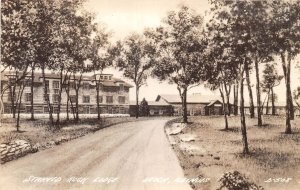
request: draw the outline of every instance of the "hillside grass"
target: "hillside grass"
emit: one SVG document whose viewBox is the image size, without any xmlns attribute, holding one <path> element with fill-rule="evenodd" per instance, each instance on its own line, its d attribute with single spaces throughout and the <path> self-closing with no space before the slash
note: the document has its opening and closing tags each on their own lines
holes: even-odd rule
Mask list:
<svg viewBox="0 0 300 190">
<path fill-rule="evenodd" d="M 262 186 L 266 189 L 282 190 L 289 189 L 300 189 L 300 119 L 298 116 L 292 123 L 293 134 L 287 135 L 283 133 L 285 129 L 285 121 L 284 117 L 276 116 L 263 116 L 265 125 L 262 127 L 256 127 L 257 119 L 246 118 L 250 155 L 242 155 L 242 138 L 240 128 L 240 119 L 237 115 L 229 117 L 229 126 L 231 128 L 227 131 L 223 130 L 224 126 L 224 117 L 200 116 L 198 117 L 189 117 L 189 124 L 183 129 L 183 133 L 173 136 L 176 143 L 173 147 L 178 155 L 181 164 L 187 178 L 203 177 L 211 179 L 209 183 L 195 183 L 190 185 L 195 189 L 217 189 L 219 185 L 218 179 L 226 172 L 236 170 L 243 174 L 255 183 Z M 183 142 L 180 136 L 188 134 L 196 135 L 195 141 L 189 142 Z M 192 147 L 197 147 L 196 151 L 192 152 L 182 148 L 182 144 L 187 144 Z M 279 178 L 293 178 L 289 183 L 275 181 Z M 172 127 L 172 122 L 168 123 L 167 127 Z M 266 182 L 271 178 L 273 182 Z M 174 120 L 174 124 L 180 120 Z"/>
<path fill-rule="evenodd" d="M 29 142 L 34 145 L 38 143 L 42 145 L 48 142 L 63 138 L 70 139 L 77 138 L 85 135 L 116 124 L 135 121 L 150 119 L 141 117 L 142 118 L 137 119 L 133 117 L 105 117 L 100 120 L 93 118 L 87 118 L 81 119 L 78 123 L 74 123 L 72 120 L 68 121 L 62 120 L 59 130 L 57 127 L 49 125 L 49 119 L 41 118 L 31 121 L 26 118 L 21 118 L 20 125 L 20 132 L 16 132 L 15 121 L 17 119 L 10 118 L 6 118 L 2 119 L 2 125 L 0 128 L 0 143 L 8 143 L 18 139 L 25 140 Z"/>
</svg>

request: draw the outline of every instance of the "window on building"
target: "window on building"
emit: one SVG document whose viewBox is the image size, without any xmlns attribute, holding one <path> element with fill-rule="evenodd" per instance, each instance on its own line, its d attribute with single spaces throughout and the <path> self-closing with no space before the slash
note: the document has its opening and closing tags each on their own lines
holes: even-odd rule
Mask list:
<svg viewBox="0 0 300 190">
<path fill-rule="evenodd" d="M 106 96 L 106 103 L 113 103 L 113 96 Z"/>
<path fill-rule="evenodd" d="M 26 102 L 30 102 L 31 100 L 31 93 L 25 93 L 25 100 Z"/>
<path fill-rule="evenodd" d="M 76 101 L 76 96 L 74 95 L 70 95 L 69 99 L 70 97 L 70 102 L 75 103 Z"/>
<path fill-rule="evenodd" d="M 107 109 L 109 114 L 113 114 L 113 110 L 111 106 L 109 107 L 107 107 Z"/>
<path fill-rule="evenodd" d="M 60 86 L 60 82 L 58 81 L 53 81 L 52 83 L 53 89 L 59 89 Z"/>
<path fill-rule="evenodd" d="M 124 84 L 121 84 L 119 85 L 120 91 L 124 91 Z"/>
<path fill-rule="evenodd" d="M 53 113 L 58 113 L 58 107 L 54 106 L 56 107 L 53 107 Z"/>
<path fill-rule="evenodd" d="M 44 113 L 48 113 L 49 112 L 48 107 L 44 107 Z"/>
<path fill-rule="evenodd" d="M 163 115 L 164 113 L 164 111 L 163 110 L 159 110 L 159 115 Z"/>
<path fill-rule="evenodd" d="M 53 103 L 58 103 L 59 101 L 59 95 L 58 94 L 54 94 L 52 95 L 53 101 Z"/>
<path fill-rule="evenodd" d="M 49 94 L 45 95 L 47 94 L 44 94 L 44 102 L 47 102 L 47 98 L 49 101 Z"/>
<path fill-rule="evenodd" d="M 90 96 L 83 96 L 83 103 L 90 103 Z"/>
<path fill-rule="evenodd" d="M 54 89 L 54 94 L 59 94 L 59 89 Z"/>
<path fill-rule="evenodd" d="M 46 105 L 44 108 L 44 113 L 49 113 L 48 107 Z M 53 113 L 53 107 L 54 106 L 51 106 L 50 110 L 51 108 Z"/>
<path fill-rule="evenodd" d="M 108 76 L 104 76 L 104 79 L 107 80 L 108 80 Z"/>
<path fill-rule="evenodd" d="M 120 104 L 124 104 L 125 102 L 125 96 L 120 96 L 119 95 L 118 100 Z"/>
<path fill-rule="evenodd" d="M 90 107 L 83 107 L 83 113 L 85 114 L 89 114 L 90 112 Z"/>
<path fill-rule="evenodd" d="M 83 89 L 85 90 L 89 90 L 89 86 L 90 87 L 88 82 L 84 82 L 83 85 Z"/>
<path fill-rule="evenodd" d="M 124 107 L 120 107 L 120 114 L 126 114 L 126 109 Z"/>
<path fill-rule="evenodd" d="M 27 113 L 31 113 L 31 106 L 26 106 L 25 109 L 26 114 Z"/>
<path fill-rule="evenodd" d="M 103 101 L 103 96 L 99 96 L 98 99 L 99 103 L 102 103 Z M 96 98 L 97 100 L 97 95 Z"/>
<path fill-rule="evenodd" d="M 111 80 L 111 76 L 109 76 L 108 79 Z"/>
<path fill-rule="evenodd" d="M 103 80 L 103 76 L 101 74 L 100 79 Z"/>
<path fill-rule="evenodd" d="M 74 89 L 75 87 L 75 83 L 74 82 L 70 82 L 69 85 L 70 88 Z"/>
</svg>

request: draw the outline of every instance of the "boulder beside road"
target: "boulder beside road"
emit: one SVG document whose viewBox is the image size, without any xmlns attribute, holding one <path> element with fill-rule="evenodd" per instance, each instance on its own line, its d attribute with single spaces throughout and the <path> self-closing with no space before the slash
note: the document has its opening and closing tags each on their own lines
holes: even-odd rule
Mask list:
<svg viewBox="0 0 300 190">
<path fill-rule="evenodd" d="M 15 141 L 8 143 L 4 144 L 0 144 L 0 163 L 3 164 L 7 162 L 18 158 L 34 152 L 38 151 L 37 149 L 33 147 L 30 143 L 24 140 L 15 140 Z"/>
</svg>

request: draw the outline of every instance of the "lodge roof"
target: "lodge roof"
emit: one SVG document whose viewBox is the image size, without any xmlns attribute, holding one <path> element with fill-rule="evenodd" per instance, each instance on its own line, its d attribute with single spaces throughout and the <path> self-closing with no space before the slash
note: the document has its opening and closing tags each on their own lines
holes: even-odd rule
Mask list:
<svg viewBox="0 0 300 190">
<path fill-rule="evenodd" d="M 126 82 L 120 79 L 115 77 L 111 77 L 111 79 L 101 79 L 100 82 L 103 86 L 119 86 L 119 83 L 123 84 L 125 86 L 130 88 L 133 87 L 133 86 Z M 45 73 L 45 77 L 49 79 L 60 79 L 60 78 L 59 74 L 53 73 Z M 34 74 L 34 83 L 42 83 L 42 81 L 40 80 L 42 77 L 42 73 L 38 73 L 38 72 Z M 94 81 L 95 79 L 95 75 L 83 75 L 82 77 L 82 81 Z M 11 73 L 7 72 L 5 73 L 2 74 L 2 75 L 7 77 L 2 77 L 2 81 L 8 81 L 9 76 L 15 76 L 15 73 Z M 81 75 L 75 75 L 75 79 L 75 80 L 79 80 L 80 76 Z M 29 74 L 25 77 L 27 78 L 31 78 L 31 74 Z M 74 80 L 74 77 L 72 76 L 71 76 L 70 80 Z M 105 75 L 109 76 L 108 75 L 112 76 L 112 74 L 102 74 Z M 21 73 L 18 75 L 20 76 L 23 74 Z"/>
<path fill-rule="evenodd" d="M 199 93 L 195 94 L 187 95 L 187 103 L 198 103 L 211 104 L 209 103 L 214 102 L 220 99 L 218 96 L 212 95 L 206 95 L 198 94 Z M 158 95 L 156 99 L 156 101 L 159 101 L 161 98 L 165 100 L 166 102 L 171 103 L 181 103 L 181 99 L 179 95 L 169 94 L 165 94 L 163 95 Z"/>
<path fill-rule="evenodd" d="M 148 105 L 151 106 L 170 106 L 170 104 L 163 100 L 159 101 L 147 101 Z M 134 105 L 132 106 L 136 105 L 136 101 L 130 101 L 130 105 Z M 139 101 L 139 106 L 141 102 L 142 101 Z"/>
</svg>

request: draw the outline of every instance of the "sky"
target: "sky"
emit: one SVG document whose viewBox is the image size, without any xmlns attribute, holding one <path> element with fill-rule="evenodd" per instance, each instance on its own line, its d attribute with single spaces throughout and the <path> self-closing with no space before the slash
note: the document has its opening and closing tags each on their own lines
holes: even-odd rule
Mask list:
<svg viewBox="0 0 300 190">
<path fill-rule="evenodd" d="M 193 9 L 198 13 L 204 15 L 206 10 L 208 10 L 209 6 L 208 0 L 88 0 L 85 4 L 85 9 L 96 14 L 96 21 L 103 24 L 112 34 L 112 41 L 122 40 L 128 35 L 133 32 L 142 33 L 146 27 L 156 27 L 160 25 L 161 21 L 166 15 L 168 11 L 177 9 L 182 4 L 187 5 Z M 147 86 L 143 86 L 140 90 L 140 100 L 144 97 L 149 101 L 154 101 L 158 94 L 178 94 L 178 92 L 175 85 L 168 84 L 168 82 L 161 82 L 156 79 L 150 78 L 147 81 Z M 293 89 L 300 85 L 300 69 L 296 69 L 294 64 L 292 68 L 291 80 Z M 218 92 L 212 92 L 208 89 L 202 86 L 199 86 L 192 89 L 188 92 L 189 94 L 198 93 L 206 95 L 218 94 Z M 275 88 L 275 93 L 277 93 L 280 101 L 284 101 L 285 97 L 285 91 L 284 80 L 282 80 L 280 85 Z M 110 73 L 132 84 L 132 82 L 124 78 L 121 72 L 113 68 L 105 69 L 103 73 Z M 135 89 L 130 89 L 130 99 L 135 101 Z M 277 61 L 279 74 L 282 74 L 282 70 L 279 59 Z M 255 85 L 254 71 L 251 75 L 252 84 Z M 295 63 L 299 62 L 300 58 L 299 55 L 294 62 Z M 255 86 L 253 86 L 253 93 L 255 93 Z M 248 93 L 246 88 L 244 94 Z M 245 96 L 246 101 L 249 99 Z M 263 67 L 259 70 L 263 71 Z M 264 100 L 264 94 L 262 98 Z"/>
</svg>

